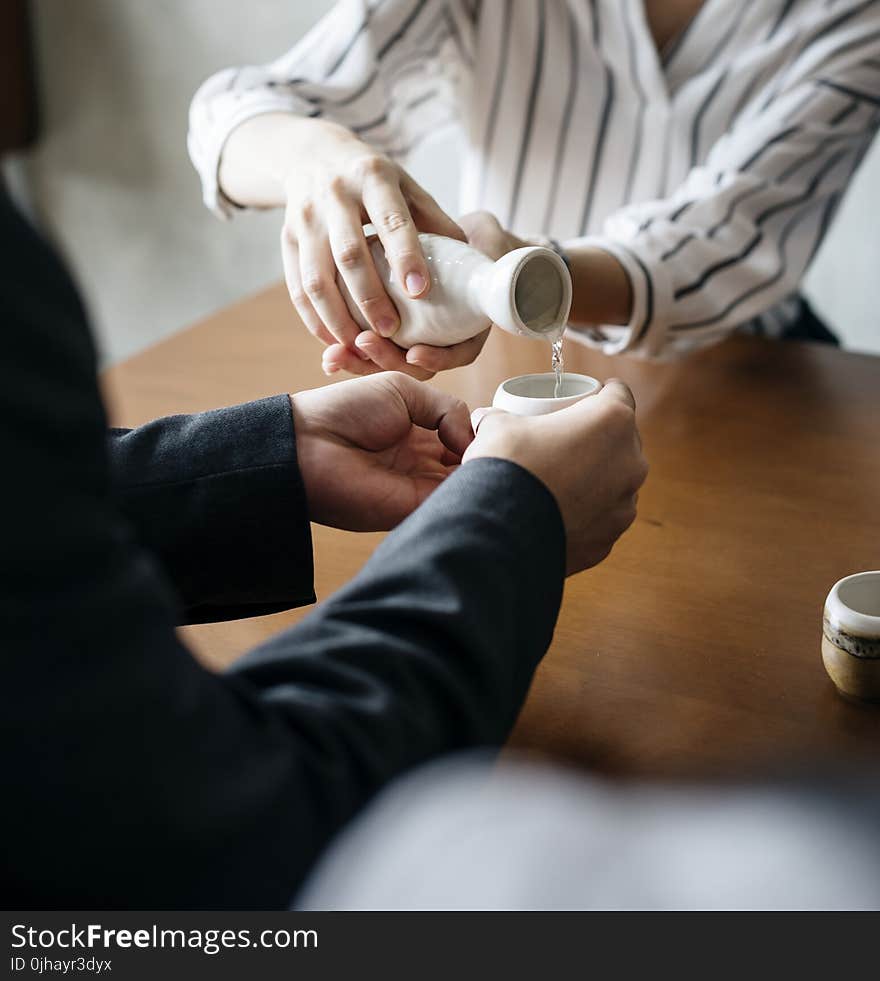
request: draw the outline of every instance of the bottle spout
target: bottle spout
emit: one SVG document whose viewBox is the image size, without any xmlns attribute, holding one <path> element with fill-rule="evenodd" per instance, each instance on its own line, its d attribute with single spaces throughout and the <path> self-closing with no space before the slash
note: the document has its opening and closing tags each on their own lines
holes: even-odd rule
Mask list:
<svg viewBox="0 0 880 981">
<path fill-rule="evenodd" d="M 484 291 L 481 304 L 485 312 L 495 324 L 510 333 L 553 341 L 561 336 L 569 316 L 572 299 L 572 285 L 569 270 L 561 258 L 550 249 L 535 246 L 517 249 L 501 257 L 492 267 L 489 288 Z"/>
</svg>

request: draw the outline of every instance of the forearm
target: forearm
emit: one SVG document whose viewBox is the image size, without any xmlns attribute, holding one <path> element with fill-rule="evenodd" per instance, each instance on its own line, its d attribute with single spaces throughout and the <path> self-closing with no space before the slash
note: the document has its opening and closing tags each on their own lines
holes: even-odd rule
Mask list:
<svg viewBox="0 0 880 981">
<path fill-rule="evenodd" d="M 246 404 L 192 415 L 165 417 L 133 430 L 112 430 L 107 441 L 111 478 L 117 505 L 134 529 L 139 541 L 160 559 L 182 602 L 182 617 L 189 622 L 259 615 L 314 601 L 309 520 L 297 458 L 289 397 L 279 396 Z"/>
<path fill-rule="evenodd" d="M 221 190 L 229 200 L 243 207 L 270 208 L 284 206 L 289 182 L 308 180 L 308 172 L 325 172 L 344 155 L 363 151 L 364 144 L 345 127 L 329 121 L 304 117 L 291 113 L 265 113 L 246 120 L 231 133 L 224 146 L 218 173 Z"/>
<path fill-rule="evenodd" d="M 333 724 L 338 755 L 357 763 L 360 780 L 375 786 L 418 761 L 460 748 L 499 744 L 506 738 L 520 708 L 536 666 L 550 642 L 560 603 L 565 565 L 565 535 L 557 504 L 543 483 L 513 463 L 484 458 L 465 465 L 380 545 L 367 565 L 355 579 L 307 617 L 292 634 L 276 637 L 238 663 L 234 672 L 260 687 L 279 675 L 295 642 L 297 670 L 316 693 L 323 687 L 322 699 L 313 699 L 307 714 L 315 719 L 326 711 L 325 726 Z M 334 688 L 338 694 L 336 703 L 326 700 Z"/>
<path fill-rule="evenodd" d="M 627 272 L 614 256 L 598 247 L 573 244 L 565 248 L 571 271 L 573 292 L 570 321 L 573 325 L 584 326 L 607 324 L 628 324 L 632 314 L 632 286 Z"/>
</svg>

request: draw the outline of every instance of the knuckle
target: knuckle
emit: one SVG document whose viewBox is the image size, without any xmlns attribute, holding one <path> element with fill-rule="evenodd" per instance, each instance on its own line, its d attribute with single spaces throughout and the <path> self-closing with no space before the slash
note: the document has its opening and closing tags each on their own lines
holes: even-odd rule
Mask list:
<svg viewBox="0 0 880 981">
<path fill-rule="evenodd" d="M 363 252 L 360 245 L 355 241 L 342 242 L 337 250 L 335 256 L 337 264 L 340 268 L 350 269 L 361 265 L 364 260 Z"/>
<path fill-rule="evenodd" d="M 387 381 L 397 389 L 398 393 L 402 390 L 407 390 L 411 389 L 414 383 L 412 377 L 400 370 L 393 370 L 386 373 Z"/>
<path fill-rule="evenodd" d="M 399 266 L 414 266 L 419 268 L 423 268 L 423 262 L 421 254 L 416 250 L 408 248 L 403 248 L 386 252 L 387 257 L 390 262 Z"/>
<path fill-rule="evenodd" d="M 297 246 L 297 238 L 294 229 L 286 222 L 282 225 L 281 232 L 281 240 L 282 246 Z"/>
<path fill-rule="evenodd" d="M 635 475 L 625 482 L 623 489 L 623 496 L 630 500 L 633 500 L 637 494 L 642 484 L 642 482 L 638 475 Z"/>
<path fill-rule="evenodd" d="M 381 154 L 368 154 L 361 157 L 356 161 L 355 166 L 356 173 L 362 178 L 379 177 L 384 176 L 389 173 L 391 166 L 391 161 L 386 157 Z"/>
<path fill-rule="evenodd" d="M 479 210 L 469 214 L 462 221 L 466 220 L 471 233 L 487 235 L 494 233 L 500 230 L 500 226 L 495 216 L 491 212 L 484 210 Z"/>
<path fill-rule="evenodd" d="M 297 217 L 300 224 L 304 227 L 310 227 L 315 223 L 316 217 L 316 207 L 314 202 L 310 199 L 305 199 L 299 206 L 297 210 Z"/>
<path fill-rule="evenodd" d="M 326 189 L 327 193 L 336 198 L 346 197 L 348 189 L 348 184 L 345 178 L 341 175 L 335 175 L 328 180 Z"/>
<path fill-rule="evenodd" d="M 435 373 L 443 368 L 440 358 L 436 351 L 425 349 L 420 351 L 419 356 L 419 363 L 417 367 L 430 372 Z"/>
<path fill-rule="evenodd" d="M 305 274 L 303 278 L 303 289 L 305 293 L 310 299 L 319 300 L 326 296 L 329 290 L 329 285 L 324 276 L 317 272 L 313 271 Z"/>
<path fill-rule="evenodd" d="M 378 316 L 384 313 L 393 316 L 394 312 L 390 307 L 386 296 L 377 294 L 358 298 L 357 303 L 361 310 L 369 317 Z"/>
<path fill-rule="evenodd" d="M 597 565 L 604 561 L 610 554 L 612 550 L 614 542 L 612 541 L 597 545 L 589 552 L 588 563 L 591 567 Z"/>
<path fill-rule="evenodd" d="M 624 493 L 631 497 L 635 497 L 645 481 L 647 474 L 647 465 L 643 459 L 637 461 L 631 466 L 629 474 L 624 487 Z"/>
<path fill-rule="evenodd" d="M 413 224 L 412 220 L 409 214 L 402 211 L 393 210 L 382 214 L 379 220 L 379 225 L 386 233 L 394 233 L 403 230 L 409 229 Z"/>
</svg>

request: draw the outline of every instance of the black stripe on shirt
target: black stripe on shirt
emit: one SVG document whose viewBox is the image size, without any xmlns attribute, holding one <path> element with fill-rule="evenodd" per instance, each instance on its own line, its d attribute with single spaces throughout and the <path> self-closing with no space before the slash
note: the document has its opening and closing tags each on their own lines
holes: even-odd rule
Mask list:
<svg viewBox="0 0 880 981">
<path fill-rule="evenodd" d="M 419 0 L 395 32 L 386 39 L 376 56 L 376 63 L 366 79 L 356 89 L 339 99 L 333 100 L 326 96 L 314 96 L 297 92 L 297 95 L 318 106 L 336 109 L 343 108 L 354 102 L 366 94 L 376 81 L 380 72 L 380 63 L 389 50 L 402 39 L 430 0 Z M 339 68 L 353 48 L 354 44 L 368 25 L 371 16 L 378 8 L 378 6 L 369 10 L 358 31 L 336 63 L 325 74 L 322 81 L 326 82 Z M 322 84 L 309 79 L 293 78 L 287 80 L 285 84 L 294 88 L 300 84 Z M 428 57 L 430 53 L 426 53 L 424 57 Z M 437 21 L 442 20 L 442 14 Z"/>
<path fill-rule="evenodd" d="M 719 40 L 709 52 L 698 67 L 693 69 L 693 77 L 705 70 L 717 60 L 726 46 L 732 41 L 740 27 L 745 13 L 749 6 L 747 3 L 741 2 L 734 19 L 730 26 L 723 29 Z"/>
<path fill-rule="evenodd" d="M 449 9 L 445 7 L 443 13 L 450 35 L 453 39 L 457 47 L 462 60 L 469 68 L 473 66 L 473 61 L 469 53 L 466 49 L 464 42 L 453 15 Z"/>
<path fill-rule="evenodd" d="M 611 111 L 614 101 L 615 94 L 614 77 L 611 67 L 604 61 L 605 87 L 598 137 L 595 144 L 592 165 L 589 173 L 588 186 L 580 222 L 580 235 L 585 234 L 589 224 L 599 172 L 599 166 L 604 148 Z M 593 16 L 594 43 L 597 51 L 601 50 L 600 45 L 600 27 L 597 0 L 591 0 L 591 8 Z"/>
<path fill-rule="evenodd" d="M 357 134 L 361 134 L 371 129 L 373 129 L 387 123 L 391 110 L 389 110 L 370 122 L 350 127 L 351 131 Z M 413 99 L 402 108 L 401 114 L 410 112 L 436 96 L 439 92 L 435 89 L 424 93 Z"/>
<path fill-rule="evenodd" d="M 790 61 L 787 70 L 779 74 L 775 84 L 762 104 L 760 111 L 764 113 L 775 100 L 784 87 L 788 76 L 802 55 L 823 37 L 831 33 L 848 21 L 857 16 L 877 2 L 877 0 L 864 0 L 858 6 L 843 13 L 814 33 L 804 42 Z M 873 35 L 866 38 L 860 38 L 829 53 L 829 59 L 847 51 L 862 44 L 869 43 L 873 39 Z"/>
<path fill-rule="evenodd" d="M 569 32 L 569 80 L 556 146 L 551 186 L 548 190 L 548 197 L 542 231 L 550 229 L 560 182 L 561 172 L 568 135 L 572 128 L 572 115 L 579 75 L 579 38 L 576 22 L 570 6 L 566 6 Z"/>
<path fill-rule="evenodd" d="M 748 83 L 736 102 L 728 118 L 726 129 L 728 133 L 740 119 L 745 106 L 760 87 L 766 77 L 775 73 L 779 69 L 770 61 L 764 68 L 752 75 Z"/>
<path fill-rule="evenodd" d="M 748 170 L 769 149 L 776 144 L 786 139 L 790 136 L 799 131 L 800 127 L 796 126 L 791 126 L 777 133 L 751 155 L 740 167 L 740 171 Z"/>
<path fill-rule="evenodd" d="M 754 221 L 756 232 L 743 249 L 735 255 L 709 265 L 698 278 L 685 286 L 678 288 L 673 295 L 676 301 L 701 289 L 716 274 L 738 264 L 755 250 L 764 237 L 760 227 L 773 215 L 803 203 L 811 198 L 824 177 L 850 150 L 844 149 L 831 156 L 813 177 L 809 185 L 803 193 L 789 200 L 770 207 L 757 216 Z"/>
<path fill-rule="evenodd" d="M 798 224 L 808 215 L 809 211 L 795 213 L 784 228 L 779 237 L 779 246 L 780 264 L 776 273 L 768 279 L 754 285 L 728 304 L 724 309 L 714 316 L 690 323 L 674 324 L 668 328 L 670 333 L 704 328 L 725 320 L 735 308 L 759 293 L 773 286 L 783 278 L 787 271 L 784 250 L 791 233 Z M 823 226 L 819 229 L 823 234 L 829 220 L 830 210 L 827 204 L 823 218 Z"/>
<path fill-rule="evenodd" d="M 671 222 L 675 222 L 700 199 L 688 199 L 676 208 L 669 216 L 667 220 Z"/>
<path fill-rule="evenodd" d="M 770 41 L 776 35 L 791 9 L 798 0 L 785 0 L 778 16 L 766 37 L 766 41 Z"/>
<path fill-rule="evenodd" d="M 745 161 L 739 166 L 738 171 L 742 173 L 750 169 L 764 154 L 771 147 L 801 130 L 800 126 L 791 126 L 776 134 L 760 147 Z M 702 199 L 687 199 L 673 211 L 665 220 L 672 222 L 677 221 L 688 209 Z M 653 224 L 654 216 L 644 221 L 638 230 L 640 234 L 645 231 Z M 679 243 L 672 251 L 672 256 L 676 253 L 683 243 Z M 716 184 L 720 182 L 723 174 L 719 173 L 716 179 Z"/>
<path fill-rule="evenodd" d="M 503 92 L 509 55 L 512 14 L 512 0 L 506 0 L 504 13 L 502 19 L 502 33 L 499 54 L 499 62 L 490 106 L 488 114 L 483 150 L 478 201 L 482 204 L 484 197 L 485 186 L 490 167 L 490 156 L 501 99 Z"/>
<path fill-rule="evenodd" d="M 813 66 L 813 72 L 844 54 L 875 44 L 880 37 L 880 30 L 875 30 L 868 34 L 861 35 L 846 44 L 834 49 L 819 65 Z M 867 62 L 859 62 L 859 67 Z"/>
<path fill-rule="evenodd" d="M 713 239 L 721 229 L 729 223 L 739 205 L 750 197 L 768 188 L 768 183 L 764 180 L 734 196 L 729 202 L 724 215 L 713 225 L 706 230 L 704 238 Z M 673 257 L 687 244 L 697 237 L 694 233 L 689 233 L 671 249 L 661 256 L 661 261 L 665 261 Z M 782 175 L 774 180 L 783 180 Z"/>
<path fill-rule="evenodd" d="M 831 125 L 836 125 L 842 122 L 858 109 L 860 102 L 856 99 L 851 99 L 848 105 L 845 105 L 830 121 Z"/>
<path fill-rule="evenodd" d="M 779 68 L 771 62 L 763 69 L 752 77 L 747 86 L 734 107 L 728 120 L 727 128 L 729 132 L 734 124 L 740 117 L 742 109 L 755 92 L 763 84 L 767 75 L 778 75 L 782 74 Z M 764 112 L 775 100 L 781 89 L 779 81 L 772 89 L 770 95 L 759 111 Z M 767 42 L 773 37 L 782 21 L 793 5 L 789 2 L 782 12 L 778 21 L 766 38 Z M 811 41 L 806 46 L 802 47 L 788 65 L 786 71 L 790 71 L 791 67 L 804 52 Z M 867 43 L 863 37 L 854 42 L 835 52 L 834 56 L 840 51 L 845 51 L 855 45 Z"/>
<path fill-rule="evenodd" d="M 624 0 L 625 9 L 624 16 L 631 76 L 638 98 L 639 105 L 635 136 L 631 145 L 630 158 L 625 185 L 623 201 L 632 201 L 632 191 L 636 170 L 640 156 L 643 137 L 644 118 L 646 110 L 646 96 L 639 75 L 634 32 L 632 20 L 632 8 L 630 0 Z"/>
<path fill-rule="evenodd" d="M 694 116 L 691 129 L 691 154 L 690 163 L 691 169 L 695 166 L 698 159 L 700 135 L 700 129 L 704 115 L 722 87 L 729 74 L 729 69 L 725 69 L 719 76 Z"/>
<path fill-rule="evenodd" d="M 706 5 L 705 1 L 684 27 L 665 47 L 661 54 L 661 62 L 665 70 L 668 70 L 673 60 L 681 49 L 693 26 Z"/>
<path fill-rule="evenodd" d="M 859 134 L 845 132 L 828 135 L 824 138 L 808 153 L 798 157 L 784 170 L 778 176 L 776 180 L 782 183 L 787 181 L 803 166 L 820 156 L 825 149 L 832 144 L 841 140 L 850 140 L 859 139 Z"/>
<path fill-rule="evenodd" d="M 666 261 L 673 257 L 690 242 L 696 239 L 697 236 L 693 233 L 689 232 L 674 246 L 660 256 L 660 261 Z"/>
<path fill-rule="evenodd" d="M 361 22 L 354 34 L 338 56 L 336 60 L 330 68 L 326 71 L 324 76 L 325 80 L 334 74 L 339 69 L 353 49 L 355 45 L 360 38 L 366 31 L 375 12 L 381 4 L 382 0 L 374 8 L 367 7 Z"/>
<path fill-rule="evenodd" d="M 828 79 L 819 79 L 816 84 L 823 87 L 831 89 L 845 95 L 867 102 L 876 106 L 880 106 L 880 98 L 872 94 L 863 92 L 846 85 L 841 84 Z"/>
<path fill-rule="evenodd" d="M 645 316 L 642 323 L 630 342 L 630 347 L 637 345 L 646 334 L 653 319 L 654 311 L 654 288 L 652 279 L 648 269 L 640 257 L 629 248 L 621 243 L 617 243 L 633 260 L 639 267 L 645 278 L 646 284 L 646 305 Z"/>
<path fill-rule="evenodd" d="M 713 238 L 718 232 L 723 227 L 731 220 L 735 211 L 736 207 L 749 197 L 761 191 L 766 189 L 768 185 L 766 181 L 760 181 L 759 183 L 734 196 L 729 203 L 726 211 L 723 217 L 707 230 L 706 235 L 707 238 Z"/>
<path fill-rule="evenodd" d="M 763 233 L 758 229 L 739 253 L 717 262 L 707 267 L 697 279 L 689 284 L 676 290 L 673 295 L 675 300 L 679 300 L 701 289 L 711 277 L 724 270 L 738 264 L 750 254 L 759 245 L 763 238 Z"/>
<path fill-rule="evenodd" d="M 815 85 L 811 85 L 793 107 L 780 118 L 780 122 L 789 123 L 793 121 L 803 110 L 806 106 L 816 98 L 818 94 L 818 90 Z"/>
<path fill-rule="evenodd" d="M 825 237 L 832 218 L 835 212 L 836 208 L 843 196 L 843 192 L 834 192 L 829 198 L 827 202 L 820 222 L 807 266 L 812 262 Z"/>
<path fill-rule="evenodd" d="M 546 0 L 539 0 L 538 9 L 538 25 L 535 62 L 528 96 L 526 114 L 508 211 L 508 227 L 515 225 L 515 217 L 519 199 L 519 195 L 533 128 L 535 109 L 543 71 L 546 28 Z"/>
<path fill-rule="evenodd" d="M 406 18 L 396 32 L 394 32 L 378 50 L 376 56 L 377 63 L 381 62 L 391 48 L 401 40 L 429 1 L 430 0 L 418 0 L 414 8 Z"/>
</svg>

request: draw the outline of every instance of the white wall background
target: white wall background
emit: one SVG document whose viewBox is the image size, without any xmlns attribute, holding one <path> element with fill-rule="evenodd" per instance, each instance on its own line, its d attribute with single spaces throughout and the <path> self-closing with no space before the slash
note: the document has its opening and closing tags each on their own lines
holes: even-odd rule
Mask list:
<svg viewBox="0 0 880 981">
<path fill-rule="evenodd" d="M 33 0 L 43 121 L 42 144 L 25 159 L 11 162 L 14 176 L 30 195 L 35 210 L 64 249 L 82 284 L 98 327 L 106 361 L 125 357 L 217 308 L 280 277 L 277 238 L 279 214 L 252 214 L 224 223 L 211 216 L 201 204 L 199 185 L 185 150 L 188 103 L 198 84 L 214 70 L 232 64 L 269 60 L 300 35 L 332 4 L 327 0 Z M 808 292 L 821 312 L 853 349 L 880 352 L 880 147 L 874 146 L 808 279 Z M 454 214 L 458 163 L 454 137 L 446 136 L 419 154 L 411 169 Z"/>
</svg>

